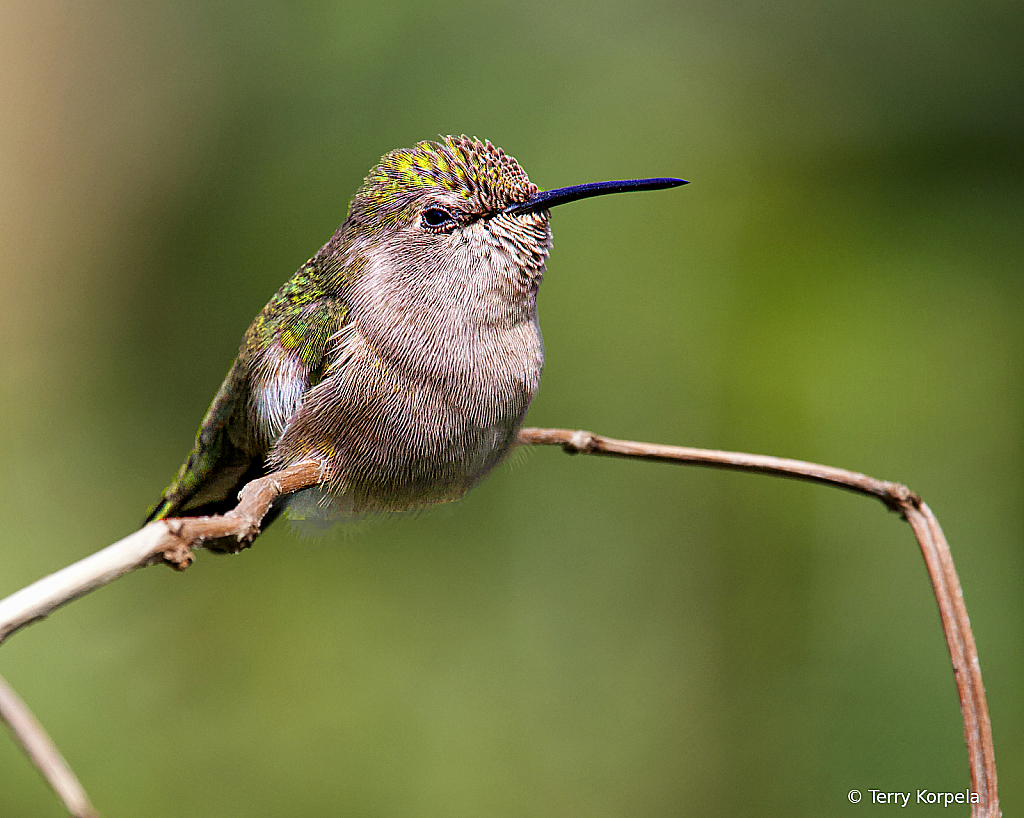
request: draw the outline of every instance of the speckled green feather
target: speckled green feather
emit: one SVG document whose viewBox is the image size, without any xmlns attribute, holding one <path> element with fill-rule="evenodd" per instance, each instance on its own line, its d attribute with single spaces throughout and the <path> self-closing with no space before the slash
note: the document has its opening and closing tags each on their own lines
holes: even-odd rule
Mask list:
<svg viewBox="0 0 1024 818">
<path fill-rule="evenodd" d="M 474 199 L 482 209 L 497 209 L 513 202 L 524 201 L 537 191 L 517 162 L 489 142 L 481 142 L 463 137 L 446 137 L 442 143 L 422 142 L 410 149 L 398 149 L 387 154 L 366 178 L 350 209 L 350 215 L 369 222 L 393 226 L 416 198 L 425 191 L 443 191 Z"/>
</svg>

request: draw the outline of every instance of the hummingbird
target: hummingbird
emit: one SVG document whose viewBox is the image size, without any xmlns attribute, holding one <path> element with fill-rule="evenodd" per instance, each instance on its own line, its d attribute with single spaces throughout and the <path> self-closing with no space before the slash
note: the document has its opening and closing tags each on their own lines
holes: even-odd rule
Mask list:
<svg viewBox="0 0 1024 818">
<path fill-rule="evenodd" d="M 350 203 L 346 219 L 328 242 L 277 291 L 246 332 L 237 356 L 201 423 L 191 452 L 146 519 L 223 514 L 235 505 L 238 492 L 248 481 L 308 459 L 320 463 L 323 485 L 278 502 L 264 521 L 264 528 L 293 499 L 309 491 L 342 515 L 407 510 L 460 498 L 510 452 L 539 383 L 545 355 L 535 300 L 552 244 L 549 208 L 596 195 L 674 187 L 687 182 L 671 178 L 600 182 L 539 192 L 515 159 L 487 141 L 451 136 L 388 152 L 371 171 Z M 216 550 L 234 550 L 238 544 L 206 543 Z"/>
</svg>

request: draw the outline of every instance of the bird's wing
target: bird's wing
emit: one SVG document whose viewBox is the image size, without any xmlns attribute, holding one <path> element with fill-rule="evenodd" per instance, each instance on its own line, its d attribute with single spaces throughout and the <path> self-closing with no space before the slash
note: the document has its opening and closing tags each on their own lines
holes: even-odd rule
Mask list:
<svg viewBox="0 0 1024 818">
<path fill-rule="evenodd" d="M 341 300 L 327 298 L 295 304 L 285 286 L 252 323 L 239 355 L 210 406 L 199 429 L 191 453 L 157 503 L 150 510 L 146 521 L 179 516 L 196 516 L 221 513 L 235 506 L 238 491 L 249 481 L 265 473 L 265 456 L 301 403 L 307 391 L 322 378 L 328 346 L 344 322 L 347 311 Z"/>
</svg>

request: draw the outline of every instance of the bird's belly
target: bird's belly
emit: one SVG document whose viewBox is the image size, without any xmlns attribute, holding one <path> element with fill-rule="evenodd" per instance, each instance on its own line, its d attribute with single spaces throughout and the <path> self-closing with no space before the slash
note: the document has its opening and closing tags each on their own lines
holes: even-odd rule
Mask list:
<svg viewBox="0 0 1024 818">
<path fill-rule="evenodd" d="M 516 354 L 500 356 L 489 354 L 467 360 L 465 354 L 460 365 L 412 374 L 367 354 L 352 355 L 313 390 L 279 442 L 273 459 L 281 464 L 311 456 L 323 462 L 332 490 L 354 512 L 385 510 L 400 511 L 459 498 L 498 463 L 513 446 L 528 407 L 538 387 L 543 356 L 538 335 Z"/>
<path fill-rule="evenodd" d="M 361 452 L 347 466 L 367 499 L 387 506 L 416 506 L 458 498 L 495 466 L 514 445 L 518 431 L 535 390 L 522 383 L 492 382 L 487 389 L 464 392 L 426 383 L 401 393 L 393 393 L 366 440 L 371 446 L 360 446 Z"/>
</svg>

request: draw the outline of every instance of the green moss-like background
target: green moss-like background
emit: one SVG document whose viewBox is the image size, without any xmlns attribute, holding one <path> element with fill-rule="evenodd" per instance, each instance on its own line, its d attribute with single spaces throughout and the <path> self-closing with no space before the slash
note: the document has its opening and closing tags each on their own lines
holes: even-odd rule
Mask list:
<svg viewBox="0 0 1024 818">
<path fill-rule="evenodd" d="M 130 533 L 177 468 L 250 320 L 285 279 L 333 233 L 364 174 L 385 151 L 448 132 L 485 136 L 517 157 L 541 188 L 615 178 L 679 175 L 694 183 L 680 190 L 596 199 L 554 211 L 555 246 L 539 303 L 549 359 L 528 424 L 585 428 L 612 436 L 783 455 L 843 466 L 911 485 L 935 510 L 953 547 L 982 658 L 1007 815 L 1024 801 L 1024 513 L 1024 75 L 1020 54 L 1024 5 L 996 1 L 925 3 L 509 3 L 43 2 L 0 7 L 0 418 L 0 596 Z M 847 801 L 849 789 L 961 791 L 969 782 L 956 692 L 926 574 L 909 529 L 875 502 L 823 488 L 761 477 L 536 452 L 521 452 L 454 508 L 361 524 L 309 538 L 280 523 L 238 558 L 204 555 L 184 576 L 151 567 L 78 601 L 0 647 L 0 669 L 50 730 L 104 816 L 512 817 L 817 816 L 879 808 Z M 62 810 L 27 760 L 0 740 L 0 814 L 57 817 Z"/>
</svg>

